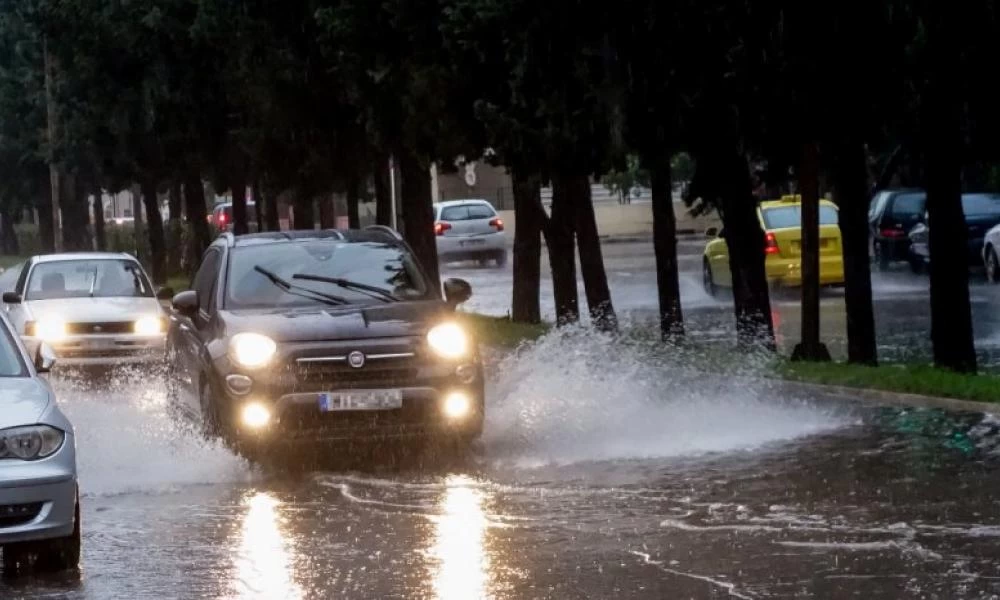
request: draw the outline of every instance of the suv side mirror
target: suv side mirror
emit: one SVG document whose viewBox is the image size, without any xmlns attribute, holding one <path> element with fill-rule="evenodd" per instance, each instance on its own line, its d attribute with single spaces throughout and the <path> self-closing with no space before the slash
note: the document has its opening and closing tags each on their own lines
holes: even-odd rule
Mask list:
<svg viewBox="0 0 1000 600">
<path fill-rule="evenodd" d="M 158 300 L 167 300 L 172 299 L 175 295 L 173 288 L 166 286 L 161 286 L 156 289 L 155 295 Z"/>
<path fill-rule="evenodd" d="M 472 289 L 470 284 L 465 280 L 454 278 L 446 280 L 443 284 L 445 300 L 449 305 L 456 306 L 468 300 L 472 295 Z"/>
<path fill-rule="evenodd" d="M 40 342 L 37 347 L 34 359 L 34 366 L 37 373 L 42 374 L 50 372 L 54 366 L 57 358 L 53 349 L 46 342 Z"/>
<path fill-rule="evenodd" d="M 708 227 L 705 232 L 705 236 L 708 238 L 713 238 L 718 237 L 719 231 L 717 227 Z"/>
<path fill-rule="evenodd" d="M 179 293 L 172 297 L 172 308 L 179 313 L 187 317 L 191 317 L 197 312 L 199 305 L 199 300 L 197 291 L 193 290 L 188 290 Z"/>
<path fill-rule="evenodd" d="M 3 292 L 2 299 L 3 303 L 8 304 L 20 304 L 22 301 L 22 297 L 20 293 L 14 292 Z"/>
</svg>

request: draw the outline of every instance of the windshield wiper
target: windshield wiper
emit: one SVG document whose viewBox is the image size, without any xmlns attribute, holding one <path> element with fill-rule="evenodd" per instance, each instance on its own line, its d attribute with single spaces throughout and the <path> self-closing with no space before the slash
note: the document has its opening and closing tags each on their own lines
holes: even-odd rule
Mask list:
<svg viewBox="0 0 1000 600">
<path fill-rule="evenodd" d="M 341 305 L 348 304 L 347 299 L 335 295 L 322 293 L 305 287 L 292 284 L 271 271 L 259 265 L 254 265 L 254 270 L 268 278 L 272 283 L 283 290 L 287 293 L 323 302 L 334 305 Z"/>
<path fill-rule="evenodd" d="M 384 302 L 396 302 L 400 299 L 384 289 L 354 281 L 341 278 L 323 276 L 311 274 L 298 273 L 292 275 L 292 279 L 312 281 L 329 283 L 344 288 L 360 292 L 370 297 L 381 300 Z"/>
</svg>

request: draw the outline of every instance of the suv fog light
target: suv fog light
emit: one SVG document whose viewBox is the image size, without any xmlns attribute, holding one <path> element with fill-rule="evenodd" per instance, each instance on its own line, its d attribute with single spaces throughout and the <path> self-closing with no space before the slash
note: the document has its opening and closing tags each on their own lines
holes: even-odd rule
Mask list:
<svg viewBox="0 0 1000 600">
<path fill-rule="evenodd" d="M 258 429 L 267 425 L 270 420 L 270 410 L 264 405 L 258 402 L 252 402 L 243 406 L 241 415 L 243 424 L 253 429 Z"/>
<path fill-rule="evenodd" d="M 443 405 L 443 411 L 446 416 L 451 419 L 459 419 L 464 417 L 470 412 L 471 404 L 469 397 L 465 394 L 460 392 L 452 392 L 445 397 Z"/>
<path fill-rule="evenodd" d="M 237 374 L 231 374 L 226 377 L 226 383 L 228 388 L 233 394 L 242 396 L 247 394 L 251 391 L 253 380 L 248 376 Z"/>
<path fill-rule="evenodd" d="M 464 384 L 469 384 L 475 381 L 477 375 L 477 371 L 475 365 L 469 364 L 463 364 L 456 369 L 456 374 L 460 382 Z"/>
</svg>

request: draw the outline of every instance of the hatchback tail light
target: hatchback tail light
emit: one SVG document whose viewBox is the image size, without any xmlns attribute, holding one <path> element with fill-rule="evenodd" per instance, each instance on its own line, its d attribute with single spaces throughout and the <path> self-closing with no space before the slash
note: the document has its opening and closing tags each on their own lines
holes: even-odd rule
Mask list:
<svg viewBox="0 0 1000 600">
<path fill-rule="evenodd" d="M 764 247 L 765 254 L 779 254 L 779 248 L 777 242 L 776 237 L 774 233 L 768 232 L 765 236 L 765 249 Z"/>
<path fill-rule="evenodd" d="M 489 223 L 490 226 L 496 229 L 497 232 L 501 232 L 504 231 L 504 221 L 500 218 L 493 218 Z"/>
<path fill-rule="evenodd" d="M 881 232 L 882 237 L 889 238 L 901 238 L 905 236 L 905 232 L 901 229 L 889 228 L 882 228 L 880 234 Z"/>
<path fill-rule="evenodd" d="M 436 236 L 442 236 L 448 230 L 452 229 L 452 224 L 445 222 L 439 222 L 434 223 L 434 232 Z"/>
</svg>

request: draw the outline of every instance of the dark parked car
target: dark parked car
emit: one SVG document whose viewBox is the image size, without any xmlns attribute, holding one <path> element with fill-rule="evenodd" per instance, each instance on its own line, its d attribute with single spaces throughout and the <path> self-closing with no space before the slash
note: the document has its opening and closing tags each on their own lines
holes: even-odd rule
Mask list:
<svg viewBox="0 0 1000 600">
<path fill-rule="evenodd" d="M 922 190 L 910 189 L 882 191 L 875 195 L 870 205 L 869 214 L 869 223 L 873 254 L 876 265 L 881 269 L 887 269 L 892 262 L 908 260 L 910 241 L 908 234 L 914 226 L 920 222 L 925 211 L 926 195 Z"/>
<path fill-rule="evenodd" d="M 200 414 L 207 433 L 220 436 L 252 457 L 278 445 L 316 445 L 323 442 L 399 438 L 444 439 L 467 443 L 481 434 L 484 416 L 484 384 L 477 344 L 454 316 L 454 307 L 472 295 L 468 283 L 455 279 L 444 282 L 444 294 L 430 285 L 420 265 L 397 233 L 383 226 L 365 230 L 272 232 L 235 236 L 226 233 L 208 247 L 190 290 L 175 295 L 168 337 L 168 358 L 174 398 L 179 406 Z"/>
<path fill-rule="evenodd" d="M 967 227 L 966 254 L 968 266 L 981 266 L 983 262 L 983 251 L 985 234 L 1000 222 L 1000 195 L 994 194 L 971 193 L 962 195 L 962 205 Z M 929 231 L 929 223 L 925 216 L 921 216 L 921 221 L 911 230 L 909 236 L 911 243 L 909 261 L 914 272 L 921 272 L 930 263 L 930 253 L 928 241 Z"/>
</svg>

